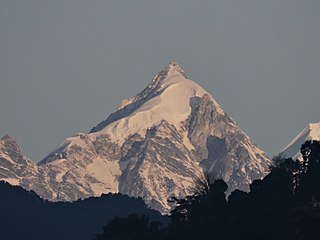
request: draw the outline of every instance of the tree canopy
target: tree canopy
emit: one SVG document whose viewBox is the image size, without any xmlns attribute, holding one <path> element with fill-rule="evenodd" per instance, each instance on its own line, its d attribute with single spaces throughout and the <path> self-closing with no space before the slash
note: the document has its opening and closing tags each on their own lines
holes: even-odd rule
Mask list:
<svg viewBox="0 0 320 240">
<path fill-rule="evenodd" d="M 98 235 L 97 240 L 110 239 L 170 239 L 174 240 L 183 239 L 261 239 L 295 239 L 308 240 L 319 239 L 320 233 L 320 142 L 314 141 L 308 141 L 301 147 L 302 161 L 290 159 L 278 159 L 276 166 L 271 167 L 270 172 L 264 179 L 252 181 L 249 193 L 236 190 L 227 198 L 226 194 L 227 186 L 223 180 L 217 180 L 210 184 L 206 182 L 199 185 L 199 191 L 194 194 L 183 199 L 171 198 L 175 202 L 177 207 L 171 212 L 171 223 L 165 228 L 154 222 L 150 223 L 147 217 L 134 215 L 127 218 L 115 218 L 106 225 L 102 233 Z"/>
</svg>

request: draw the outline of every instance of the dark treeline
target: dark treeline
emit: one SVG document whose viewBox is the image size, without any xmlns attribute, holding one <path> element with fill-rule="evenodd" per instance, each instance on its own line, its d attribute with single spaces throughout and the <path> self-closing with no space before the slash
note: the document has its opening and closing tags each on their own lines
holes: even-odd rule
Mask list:
<svg viewBox="0 0 320 240">
<path fill-rule="evenodd" d="M 170 199 L 176 202 L 177 206 L 171 213 L 171 223 L 165 228 L 158 222 L 150 221 L 148 216 L 133 214 L 126 218 L 115 218 L 104 227 L 102 233 L 96 236 L 95 240 L 114 239 L 173 239 L 177 240 L 190 239 L 263 239 L 299 239 L 303 240 L 320 239 L 320 142 L 314 141 L 308 141 L 302 146 L 301 151 L 303 158 L 301 162 L 290 159 L 278 159 L 275 166 L 271 168 L 271 172 L 262 180 L 256 180 L 251 184 L 249 193 L 242 192 L 237 190 L 230 195 L 227 202 L 225 193 L 227 189 L 226 183 L 220 179 L 209 185 L 205 183 L 199 185 L 199 191 L 195 195 L 182 199 Z"/>
<path fill-rule="evenodd" d="M 154 221 L 168 222 L 167 218 L 155 211 L 147 208 L 141 199 L 135 199 L 119 194 L 110 194 L 95 198 L 91 198 L 84 200 L 80 200 L 72 203 L 62 202 L 54 203 L 43 200 L 33 192 L 29 192 L 19 187 L 14 187 L 4 182 L 0 182 L 0 240 L 91 240 L 97 232 L 101 231 L 102 227 L 116 215 L 122 217 L 126 217 L 131 213 L 135 213 L 147 215 Z"/>
</svg>

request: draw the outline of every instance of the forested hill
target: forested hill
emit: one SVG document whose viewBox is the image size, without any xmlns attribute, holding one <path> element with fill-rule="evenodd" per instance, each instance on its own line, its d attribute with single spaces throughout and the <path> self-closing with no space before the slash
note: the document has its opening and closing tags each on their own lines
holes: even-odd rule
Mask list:
<svg viewBox="0 0 320 240">
<path fill-rule="evenodd" d="M 0 182 L 0 240 L 88 240 L 92 239 L 97 233 L 102 232 L 102 227 L 111 219 L 116 215 L 122 217 L 126 217 L 129 213 L 145 214 L 155 221 L 167 222 L 168 220 L 157 212 L 146 207 L 143 201 L 139 199 L 135 199 L 119 194 L 111 195 L 113 194 L 104 195 L 99 198 L 91 198 L 84 200 L 71 203 L 62 202 L 54 203 L 42 200 L 33 191 L 29 192 L 19 187 L 14 187 L 4 182 Z"/>
</svg>

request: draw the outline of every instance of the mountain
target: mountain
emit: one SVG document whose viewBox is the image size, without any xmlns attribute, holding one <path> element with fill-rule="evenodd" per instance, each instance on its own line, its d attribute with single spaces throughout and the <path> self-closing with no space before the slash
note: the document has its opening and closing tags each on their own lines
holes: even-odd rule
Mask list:
<svg viewBox="0 0 320 240">
<path fill-rule="evenodd" d="M 267 174 L 272 163 L 268 156 L 253 143 L 250 139 L 224 111 L 211 95 L 194 82 L 188 79 L 183 69 L 175 62 L 171 62 L 166 68 L 157 74 L 147 87 L 135 96 L 124 100 L 116 111 L 96 126 L 87 134 L 81 133 L 67 139 L 38 164 L 37 170 L 44 182 L 44 186 L 49 194 L 35 190 L 42 198 L 54 201 L 71 201 L 110 192 L 115 193 L 119 192 L 134 197 L 141 197 L 152 208 L 168 214 L 172 206 L 166 200 L 171 196 L 181 198 L 194 192 L 197 188 L 198 181 L 203 181 L 206 175 L 217 179 L 221 178 L 228 184 L 230 192 L 236 189 L 249 191 L 249 184 L 255 179 L 260 179 Z"/>
<path fill-rule="evenodd" d="M 300 159 L 301 159 L 302 155 L 301 157 L 300 149 L 303 143 L 304 143 L 308 140 L 315 140 L 319 141 L 320 139 L 320 122 L 316 123 L 311 123 L 292 140 L 281 152 L 280 155 L 287 158 Z"/>
</svg>

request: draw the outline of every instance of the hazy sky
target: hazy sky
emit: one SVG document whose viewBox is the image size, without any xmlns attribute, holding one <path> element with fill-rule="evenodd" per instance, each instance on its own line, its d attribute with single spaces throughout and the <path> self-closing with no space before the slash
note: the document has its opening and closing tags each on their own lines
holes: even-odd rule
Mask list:
<svg viewBox="0 0 320 240">
<path fill-rule="evenodd" d="M 87 132 L 114 111 L 122 98 L 131 97 L 144 88 L 157 72 L 162 70 L 173 58 L 183 67 L 189 77 L 207 90 L 250 137 L 271 156 L 279 152 L 307 123 L 320 121 L 320 0 L 197 0 L 139 0 L 89 0 L 0 0 L 0 136 L 9 133 L 15 137 L 25 153 L 35 161 L 40 160 L 67 137 L 79 132 Z"/>
</svg>

